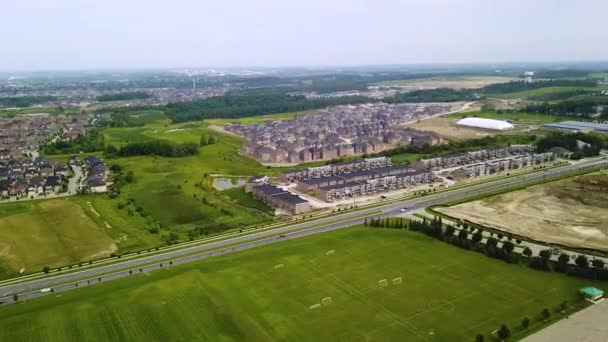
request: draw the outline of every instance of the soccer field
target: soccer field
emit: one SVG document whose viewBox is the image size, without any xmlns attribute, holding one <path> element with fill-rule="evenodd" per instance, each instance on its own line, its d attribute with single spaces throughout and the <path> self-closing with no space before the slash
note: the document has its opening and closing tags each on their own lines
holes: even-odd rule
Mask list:
<svg viewBox="0 0 608 342">
<path fill-rule="evenodd" d="M 174 341 L 267 341 L 271 340 L 316 341 L 389 341 L 433 340 L 440 341 L 472 341 L 479 332 L 487 337 L 503 323 L 507 323 L 520 337 L 519 322 L 526 316 L 532 320 L 531 327 L 539 326 L 539 312 L 548 307 L 556 317 L 555 308 L 564 301 L 580 306 L 577 289 L 592 283 L 558 274 L 546 273 L 508 264 L 473 252 L 465 251 L 415 232 L 382 229 L 350 228 L 255 249 L 55 295 L 0 309 L 0 341 L 147 341 L 151 340 Z"/>
</svg>

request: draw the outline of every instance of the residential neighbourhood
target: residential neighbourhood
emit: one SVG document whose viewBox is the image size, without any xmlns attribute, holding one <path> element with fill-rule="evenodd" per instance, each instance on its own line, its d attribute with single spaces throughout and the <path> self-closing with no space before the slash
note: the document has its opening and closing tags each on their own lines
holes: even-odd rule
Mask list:
<svg viewBox="0 0 608 342">
<path fill-rule="evenodd" d="M 437 133 L 402 127 L 403 124 L 460 108 L 463 104 L 402 104 L 368 103 L 369 104 L 334 106 L 314 115 L 301 115 L 292 120 L 268 121 L 263 124 L 256 123 L 248 125 L 236 123 L 226 125 L 225 130 L 247 138 L 242 148 L 242 152 L 264 163 L 289 163 L 294 164 L 322 160 L 328 160 L 378 152 L 391 147 L 402 145 L 435 145 L 442 141 Z"/>
<path fill-rule="evenodd" d="M 33 198 L 34 196 L 54 194 L 68 191 L 67 186 L 67 179 L 72 171 L 66 165 L 48 160 L 42 157 L 37 157 L 33 159 L 26 157 L 0 160 L 0 196 L 3 198 Z"/>
<path fill-rule="evenodd" d="M 0 117 L 0 160 L 4 160 L 14 158 L 19 158 L 25 155 L 35 155 L 40 147 L 54 139 L 73 140 L 86 134 L 90 129 L 89 122 L 93 116 L 85 114 L 63 115 L 52 115 L 45 113 L 39 113 L 37 114 L 28 114 L 11 117 Z"/>
</svg>

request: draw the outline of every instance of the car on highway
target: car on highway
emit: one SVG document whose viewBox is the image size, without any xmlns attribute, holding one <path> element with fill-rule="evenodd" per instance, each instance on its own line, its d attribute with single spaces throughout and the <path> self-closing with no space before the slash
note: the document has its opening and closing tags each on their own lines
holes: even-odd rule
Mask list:
<svg viewBox="0 0 608 342">
<path fill-rule="evenodd" d="M 51 289 L 49 288 L 44 288 L 39 291 L 42 293 L 46 293 L 51 292 Z"/>
<path fill-rule="evenodd" d="M 402 212 L 406 212 L 407 208 L 405 207 L 399 210 Z"/>
</svg>

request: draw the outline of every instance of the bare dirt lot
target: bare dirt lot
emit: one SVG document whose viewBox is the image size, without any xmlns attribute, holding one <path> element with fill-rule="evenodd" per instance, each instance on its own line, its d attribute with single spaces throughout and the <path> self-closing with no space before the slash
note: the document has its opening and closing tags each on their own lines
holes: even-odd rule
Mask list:
<svg viewBox="0 0 608 342">
<path fill-rule="evenodd" d="M 409 127 L 425 131 L 431 131 L 440 135 L 443 139 L 456 141 L 480 138 L 487 136 L 517 134 L 527 131 L 527 127 L 520 127 L 516 125 L 515 129 L 503 131 L 497 130 L 490 130 L 456 125 L 456 122 L 463 117 L 451 115 L 449 116 L 432 118 L 427 120 L 423 120 L 406 125 Z"/>
<path fill-rule="evenodd" d="M 516 80 L 515 78 L 498 76 L 456 76 L 452 77 L 437 77 L 409 80 L 401 80 L 382 82 L 381 85 L 390 86 L 402 87 L 408 90 L 422 90 L 442 88 L 467 89 L 476 88 L 480 88 L 490 84 L 500 83 L 504 83 Z"/>
<path fill-rule="evenodd" d="M 608 175 L 599 173 L 550 183 L 533 186 L 529 188 L 455 206 L 437 209 L 442 213 L 530 238 L 536 240 L 579 248 L 589 248 L 608 252 Z"/>
</svg>

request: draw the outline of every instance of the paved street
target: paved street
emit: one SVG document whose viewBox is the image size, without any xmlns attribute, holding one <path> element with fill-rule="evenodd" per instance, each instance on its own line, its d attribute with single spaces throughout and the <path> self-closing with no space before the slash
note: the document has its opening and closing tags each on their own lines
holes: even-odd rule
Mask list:
<svg viewBox="0 0 608 342">
<path fill-rule="evenodd" d="M 544 329 L 522 340 L 524 342 L 543 342 L 566 341 L 589 342 L 604 342 L 608 341 L 608 324 L 605 323 L 608 316 L 608 300 L 603 300 L 602 302 L 591 306 L 555 323 Z"/>
<path fill-rule="evenodd" d="M 50 294 L 52 292 L 39 292 L 44 288 L 52 288 L 55 293 L 154 270 L 166 267 L 269 244 L 275 242 L 343 228 L 362 223 L 364 214 L 372 215 L 382 209 L 382 216 L 393 216 L 401 214 L 400 210 L 405 207 L 410 211 L 414 211 L 434 205 L 497 191 L 514 186 L 523 185 L 540 181 L 548 177 L 557 177 L 574 173 L 583 169 L 600 166 L 608 166 L 608 158 L 602 157 L 575 164 L 533 173 L 520 175 L 438 193 L 416 198 L 399 203 L 388 204 L 384 206 L 346 213 L 276 229 L 246 235 L 206 244 L 166 252 L 159 254 L 97 267 L 73 273 L 63 274 L 6 286 L 0 288 L 0 305 L 6 305 L 14 302 L 11 295 L 18 294 L 20 300 L 29 299 Z M 278 238 L 276 234 L 283 234 Z"/>
</svg>

